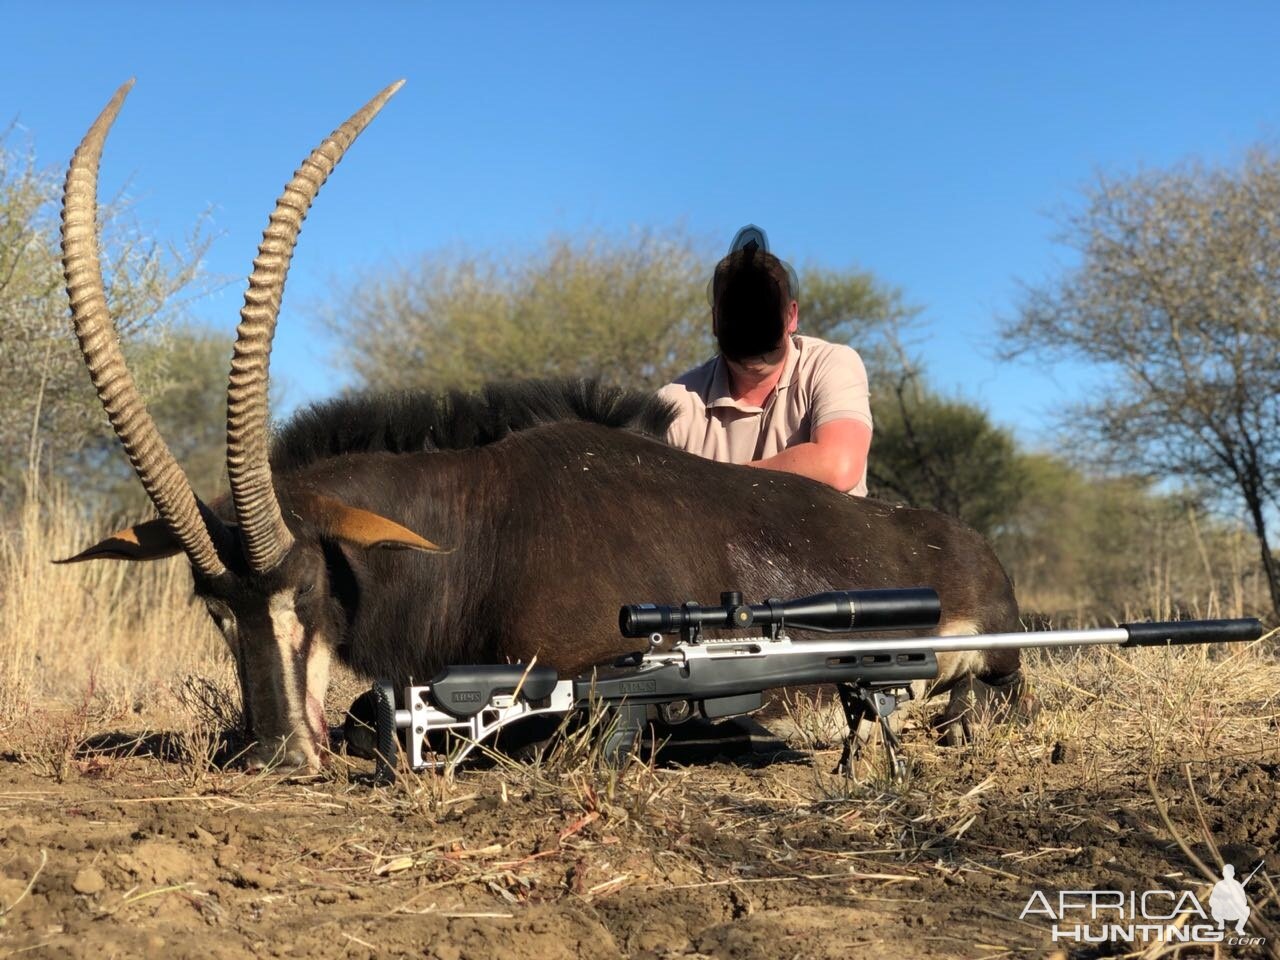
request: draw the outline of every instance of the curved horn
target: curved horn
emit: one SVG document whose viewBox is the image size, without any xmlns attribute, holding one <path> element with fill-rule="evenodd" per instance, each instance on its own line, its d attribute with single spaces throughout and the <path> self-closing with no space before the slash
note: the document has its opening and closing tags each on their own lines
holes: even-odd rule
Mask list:
<svg viewBox="0 0 1280 960">
<path fill-rule="evenodd" d="M 130 80 L 121 86 L 88 131 L 73 156 L 65 182 L 62 215 L 62 243 L 64 274 L 77 338 L 95 388 L 110 421 L 150 499 L 196 568 L 207 577 L 216 577 L 226 572 L 187 478 L 160 435 L 127 368 L 107 304 L 99 256 L 97 232 L 97 179 L 102 150 L 109 130 L 134 82 Z"/>
<path fill-rule="evenodd" d="M 257 572 L 269 570 L 284 557 L 294 540 L 285 524 L 272 482 L 268 456 L 267 426 L 269 358 L 288 269 L 306 212 L 344 152 L 403 83 L 403 79 L 387 87 L 319 145 L 295 172 L 271 215 L 250 277 L 235 346 L 228 390 L 227 435 L 227 464 L 231 489 L 249 566 Z"/>
</svg>

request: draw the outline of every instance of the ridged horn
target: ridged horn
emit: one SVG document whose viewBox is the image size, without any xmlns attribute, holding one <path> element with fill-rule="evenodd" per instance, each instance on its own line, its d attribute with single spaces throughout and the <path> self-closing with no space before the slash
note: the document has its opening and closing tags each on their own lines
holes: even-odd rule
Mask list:
<svg viewBox="0 0 1280 960">
<path fill-rule="evenodd" d="M 269 359 L 289 264 L 305 217 L 318 192 L 347 149 L 402 84 L 403 79 L 387 87 L 320 144 L 295 172 L 271 215 L 247 287 L 232 362 L 228 392 L 227 431 L 227 464 L 231 489 L 247 561 L 259 573 L 273 568 L 289 550 L 294 540 L 284 522 L 270 473 L 267 432 Z"/>
<path fill-rule="evenodd" d="M 98 248 L 97 182 L 101 156 L 106 137 L 134 81 L 122 85 L 87 132 L 73 156 L 64 186 L 61 230 L 64 274 L 76 334 L 95 389 L 112 425 L 148 495 L 194 565 L 204 575 L 215 578 L 226 572 L 191 486 L 156 427 L 126 365 L 106 299 Z"/>
</svg>

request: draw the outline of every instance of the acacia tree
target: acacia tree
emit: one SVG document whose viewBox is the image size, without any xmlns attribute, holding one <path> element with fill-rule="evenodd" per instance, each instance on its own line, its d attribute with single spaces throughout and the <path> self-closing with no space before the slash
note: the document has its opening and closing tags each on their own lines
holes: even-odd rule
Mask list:
<svg viewBox="0 0 1280 960">
<path fill-rule="evenodd" d="M 835 342 L 847 343 L 858 349 L 870 369 L 895 376 L 914 371 L 914 364 L 907 360 L 903 345 L 903 338 L 913 327 L 920 308 L 906 302 L 900 290 L 881 281 L 871 273 L 855 267 L 841 269 L 809 266 L 802 269 L 798 277 L 800 289 L 800 332 Z"/>
<path fill-rule="evenodd" d="M 555 376 L 587 376 L 654 386 L 705 356 L 710 345 L 703 277 L 698 259 L 686 238 L 666 240 L 640 232 L 624 240 L 551 238 L 541 251 L 505 259 L 491 254 L 427 254 L 410 263 L 365 271 L 338 285 L 331 303 L 317 315 L 321 326 L 333 333 L 338 346 L 334 364 L 354 373 L 362 386 L 374 388 L 473 388 L 492 380 Z"/>
<path fill-rule="evenodd" d="M 1280 158 L 1257 148 L 1231 169 L 1193 165 L 1117 178 L 1101 177 L 1085 191 L 1080 208 L 1062 219 L 1060 239 L 1079 253 L 1079 263 L 1056 280 L 1026 289 L 1016 317 L 1002 326 L 1007 355 L 1026 354 L 1048 362 L 1067 359 L 1101 365 L 1106 376 L 1097 394 L 1072 408 L 1068 428 L 1081 445 L 1091 444 L 1110 461 L 1155 477 L 1174 476 L 1209 486 L 1225 501 L 1242 505 L 1254 532 L 1274 608 L 1280 614 L 1280 579 L 1269 541 L 1265 507 L 1274 502 L 1280 462 Z"/>
<path fill-rule="evenodd" d="M 868 469 L 869 494 L 951 514 L 990 538 L 1001 530 L 1016 511 L 1023 489 L 1022 459 L 1011 432 L 995 425 L 983 409 L 961 400 L 941 397 L 924 385 L 919 371 L 899 353 L 899 365 L 882 368 L 876 379 L 875 429 Z"/>
<path fill-rule="evenodd" d="M 540 251 L 504 259 L 489 254 L 425 255 L 413 263 L 366 272 L 337 286 L 331 306 L 322 308 L 317 318 L 338 344 L 334 364 L 354 372 L 362 386 L 378 388 L 473 388 L 489 380 L 555 376 L 597 377 L 620 385 L 657 388 L 714 353 L 706 288 L 714 263 L 686 234 L 678 231 L 638 231 L 624 237 L 550 238 Z M 837 271 L 812 268 L 801 272 L 801 332 L 852 342 L 862 350 L 864 342 L 911 315 L 897 292 L 858 270 Z"/>
<path fill-rule="evenodd" d="M 98 460 L 94 442 L 111 434 L 88 379 L 71 329 L 62 273 L 58 221 L 61 180 L 59 171 L 39 167 L 30 151 L 15 150 L 0 136 L 0 499 L 13 498 L 30 462 L 37 459 L 48 469 L 65 472 Z M 100 213 L 108 299 L 140 386 L 153 395 L 181 386 L 188 374 L 167 362 L 163 346 L 167 323 L 180 312 L 182 298 L 193 293 L 207 239 L 197 227 L 183 248 L 166 249 L 142 236 L 123 199 L 118 198 Z"/>
</svg>

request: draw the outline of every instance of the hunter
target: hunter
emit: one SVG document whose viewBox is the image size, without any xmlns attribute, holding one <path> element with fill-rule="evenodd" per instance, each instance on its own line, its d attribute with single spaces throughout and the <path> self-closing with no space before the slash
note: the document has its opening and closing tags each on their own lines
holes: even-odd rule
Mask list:
<svg viewBox="0 0 1280 960">
<path fill-rule="evenodd" d="M 707 458 L 802 475 L 858 497 L 866 494 L 867 461 L 873 430 L 866 369 L 858 353 L 849 346 L 798 334 L 798 283 L 790 266 L 768 251 L 767 239 L 762 229 L 750 224 L 739 231 L 725 257 L 717 264 L 710 286 L 712 328 L 720 353 L 662 388 L 659 395 L 675 404 L 678 412 L 667 433 L 668 444 Z"/>
</svg>

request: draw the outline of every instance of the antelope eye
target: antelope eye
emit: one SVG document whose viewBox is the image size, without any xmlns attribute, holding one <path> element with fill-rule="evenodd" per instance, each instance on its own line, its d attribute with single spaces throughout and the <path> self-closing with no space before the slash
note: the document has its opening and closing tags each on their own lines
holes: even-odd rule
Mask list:
<svg viewBox="0 0 1280 960">
<path fill-rule="evenodd" d="M 235 618 L 230 608 L 221 602 L 206 599 L 205 605 L 221 632 L 229 636 L 235 628 Z"/>
</svg>

